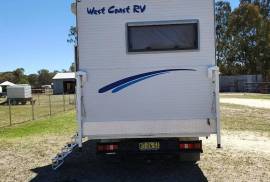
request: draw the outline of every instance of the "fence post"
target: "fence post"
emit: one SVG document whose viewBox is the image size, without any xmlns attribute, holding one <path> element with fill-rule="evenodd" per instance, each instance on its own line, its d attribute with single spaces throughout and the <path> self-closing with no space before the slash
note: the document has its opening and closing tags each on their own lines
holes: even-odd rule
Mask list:
<svg viewBox="0 0 270 182">
<path fill-rule="evenodd" d="M 63 92 L 63 109 L 65 112 L 65 94 Z"/>
<path fill-rule="evenodd" d="M 49 93 L 49 104 L 50 116 L 52 115 L 51 108 L 51 95 Z"/>
<path fill-rule="evenodd" d="M 35 120 L 34 109 L 34 102 L 35 101 L 31 100 L 32 110 L 32 120 Z"/>
<path fill-rule="evenodd" d="M 76 106 L 77 104 L 76 105 L 77 101 L 77 94 L 75 92 L 74 97 L 74 107 L 76 110 Z"/>
<path fill-rule="evenodd" d="M 9 115 L 10 127 L 12 125 L 12 121 L 11 110 L 11 103 L 10 99 L 8 99 L 9 109 Z"/>
<path fill-rule="evenodd" d="M 40 94 L 38 92 L 38 102 L 40 106 Z"/>
</svg>

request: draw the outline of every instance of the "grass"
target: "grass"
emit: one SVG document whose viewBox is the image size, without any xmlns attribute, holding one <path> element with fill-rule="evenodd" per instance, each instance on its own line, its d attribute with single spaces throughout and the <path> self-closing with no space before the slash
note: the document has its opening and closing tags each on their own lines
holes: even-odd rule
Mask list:
<svg viewBox="0 0 270 182">
<path fill-rule="evenodd" d="M 36 100 L 34 107 L 34 119 L 38 119 L 42 118 L 51 114 L 56 114 L 64 111 L 65 110 L 73 110 L 74 108 L 74 104 L 75 100 L 74 95 L 54 95 L 50 96 L 46 95 L 42 94 L 44 95 L 33 95 L 33 99 Z M 11 123 L 14 124 L 32 120 L 33 118 L 32 111 L 32 107 L 29 102 L 27 105 L 12 105 L 11 108 Z M 2 126 L 6 126 L 10 125 L 9 105 L 0 105 L 0 127 Z M 50 100 L 51 102 L 51 112 L 50 109 Z"/>
<path fill-rule="evenodd" d="M 4 128 L 0 128 L 0 140 L 11 139 L 19 139 L 25 137 L 31 137 L 47 135 L 64 135 L 69 134 L 71 135 L 75 133 L 76 124 L 75 119 L 75 113 L 74 111 L 70 111 L 68 112 L 59 114 L 52 117 L 50 117 L 34 121 L 21 124 L 10 127 Z"/>
<path fill-rule="evenodd" d="M 228 104 L 221 104 L 221 112 L 222 128 L 228 130 L 244 131 L 261 132 L 266 132 L 270 137 L 270 110 L 268 109 L 261 109 L 248 107 L 244 106 Z"/>
<path fill-rule="evenodd" d="M 266 94 L 252 93 L 222 93 L 220 94 L 221 98 L 237 98 L 252 99 L 270 99 L 270 94 Z"/>
<path fill-rule="evenodd" d="M 5 99 L 2 97 L 0 97 L 0 103 L 4 101 Z"/>
<path fill-rule="evenodd" d="M 60 113 L 51 117 L 41 119 L 4 128 L 0 128 L 0 144 L 1 148 L 0 157 L 0 172 L 2 181 L 29 181 L 37 176 L 38 180 L 43 174 L 44 181 L 48 180 L 46 175 L 41 172 L 48 171 L 48 176 L 51 176 L 50 159 L 56 155 L 64 145 L 76 131 L 75 111 L 69 111 Z M 217 177 L 223 181 L 249 181 L 247 180 L 268 181 L 270 174 L 266 171 L 269 171 L 269 154 L 257 152 L 257 153 L 247 150 L 239 150 L 228 144 L 224 141 L 223 150 L 215 150 L 215 142 L 206 141 L 202 159 L 199 163 L 199 167 L 207 177 L 209 181 L 216 181 Z M 266 132 L 270 135 L 270 110 L 262 109 L 258 109 L 235 105 L 225 104 L 221 104 L 222 124 L 222 129 L 228 131 L 237 131 Z M 78 156 L 74 157 L 76 160 L 67 159 L 67 168 L 66 172 L 60 174 L 65 177 L 74 173 L 79 166 L 79 171 L 92 168 L 96 171 L 102 171 L 99 166 L 88 162 L 88 154 L 82 157 Z M 245 145 L 246 140 L 239 139 L 238 145 Z M 123 169 L 118 166 L 112 168 L 111 175 L 115 169 Z M 168 172 L 168 176 L 172 172 L 166 168 L 163 173 Z M 175 174 L 185 168 L 177 168 Z M 83 173 L 75 173 L 74 179 Z M 232 134 L 235 138 L 234 132 L 230 132 L 230 134 L 227 138 Z M 269 139 L 264 142 L 267 143 Z M 131 166 L 135 165 L 130 163 Z M 128 175 L 134 175 L 133 173 Z M 116 177 L 119 178 L 118 174 Z"/>
</svg>

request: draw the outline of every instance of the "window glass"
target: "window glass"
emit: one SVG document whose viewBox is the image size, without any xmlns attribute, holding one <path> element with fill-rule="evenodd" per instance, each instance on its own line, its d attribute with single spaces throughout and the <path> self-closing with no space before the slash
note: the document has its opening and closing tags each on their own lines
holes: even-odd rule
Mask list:
<svg viewBox="0 0 270 182">
<path fill-rule="evenodd" d="M 198 23 L 186 23 L 184 24 L 170 24 L 158 25 L 128 26 L 128 51 L 131 52 L 158 51 L 167 50 L 183 50 L 198 49 Z"/>
</svg>

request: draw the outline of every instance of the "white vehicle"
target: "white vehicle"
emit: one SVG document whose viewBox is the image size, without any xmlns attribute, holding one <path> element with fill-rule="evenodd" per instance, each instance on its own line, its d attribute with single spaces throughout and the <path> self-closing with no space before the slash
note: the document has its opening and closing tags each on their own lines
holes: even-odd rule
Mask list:
<svg viewBox="0 0 270 182">
<path fill-rule="evenodd" d="M 20 85 L 7 86 L 7 98 L 9 103 L 16 105 L 20 103 L 23 105 L 25 105 L 27 102 L 32 100 L 32 92 L 31 87 L 30 85 L 22 84 Z"/>
<path fill-rule="evenodd" d="M 217 134 L 217 146 L 220 147 L 219 84 L 219 71 L 216 65 L 215 52 L 214 0 L 168 0 L 78 0 L 73 5 L 73 12 L 76 13 L 78 37 L 77 54 L 77 108 L 78 134 L 76 138 L 76 144 L 82 148 L 82 138 L 87 137 L 91 140 L 95 140 L 97 153 L 107 154 L 132 153 L 173 153 L 179 155 L 184 160 L 199 160 L 202 144 L 198 137 L 207 137 L 213 134 Z M 66 153 L 54 159 L 55 167 L 61 162 Z"/>
</svg>

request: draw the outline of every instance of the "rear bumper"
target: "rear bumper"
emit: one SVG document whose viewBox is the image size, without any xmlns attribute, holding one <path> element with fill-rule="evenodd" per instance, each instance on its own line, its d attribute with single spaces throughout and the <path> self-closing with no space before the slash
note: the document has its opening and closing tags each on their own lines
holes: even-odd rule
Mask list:
<svg viewBox="0 0 270 182">
<path fill-rule="evenodd" d="M 203 152 L 202 147 L 202 142 L 201 140 L 193 141 L 179 141 L 179 140 L 175 138 L 176 139 L 141 139 L 121 140 L 120 142 L 106 143 L 97 143 L 96 150 L 98 154 L 118 154 L 122 155 L 143 154 L 171 154 L 192 153 L 201 153 Z M 158 146 L 158 148 L 144 149 L 141 148 L 141 145 L 147 143 L 151 143 L 157 146 Z M 187 146 L 195 146 L 196 144 L 196 148 L 192 147 L 190 148 Z M 182 146 L 186 146 L 186 148 L 184 147 Z"/>
</svg>

